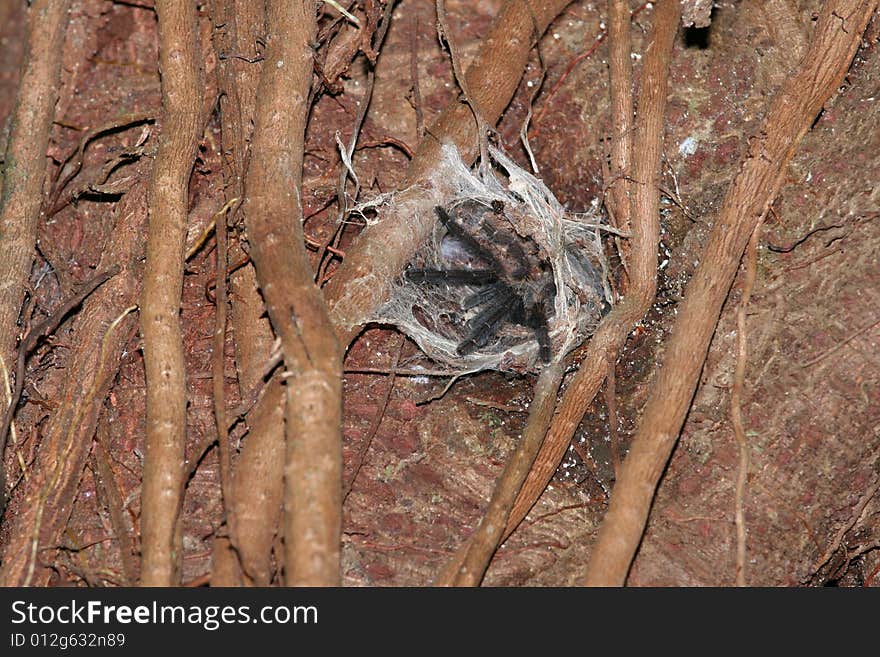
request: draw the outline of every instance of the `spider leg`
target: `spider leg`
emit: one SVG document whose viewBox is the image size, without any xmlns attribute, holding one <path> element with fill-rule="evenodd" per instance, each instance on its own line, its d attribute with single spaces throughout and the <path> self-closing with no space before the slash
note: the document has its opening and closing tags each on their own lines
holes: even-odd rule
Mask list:
<svg viewBox="0 0 880 657">
<path fill-rule="evenodd" d="M 535 332 L 536 339 L 539 346 L 539 355 L 543 363 L 547 365 L 550 361 L 552 356 L 552 349 L 551 342 L 547 325 L 545 321 L 543 321 L 533 328 Z"/>
<path fill-rule="evenodd" d="M 484 260 L 487 265 L 491 268 L 498 271 L 502 270 L 501 266 L 496 257 L 470 234 L 465 230 L 440 206 L 435 206 L 435 211 L 442 224 L 446 227 L 448 235 L 463 245 L 473 254 Z"/>
<path fill-rule="evenodd" d="M 531 306 L 527 308 L 521 302 L 510 317 L 510 321 L 530 329 L 535 332 L 535 338 L 539 346 L 539 355 L 543 363 L 548 364 L 552 356 L 551 340 L 550 339 L 546 316 L 542 308 L 537 304 Z"/>
<path fill-rule="evenodd" d="M 521 311 L 522 302 L 508 286 L 499 287 L 499 291 L 491 302 L 476 315 L 467 322 L 466 326 L 469 330 L 469 335 L 457 346 L 457 354 L 465 355 L 485 346 L 491 336 L 496 333 L 498 326 L 512 315 Z"/>
<path fill-rule="evenodd" d="M 414 268 L 405 271 L 404 276 L 407 280 L 416 283 L 440 284 L 445 283 L 451 285 L 483 285 L 495 282 L 497 275 L 492 270 L 447 270 L 424 268 Z"/>
<path fill-rule="evenodd" d="M 464 299 L 461 304 L 462 310 L 468 310 L 494 301 L 499 294 L 504 294 L 504 291 L 507 286 L 499 282 L 481 287 L 478 291 Z"/>
</svg>

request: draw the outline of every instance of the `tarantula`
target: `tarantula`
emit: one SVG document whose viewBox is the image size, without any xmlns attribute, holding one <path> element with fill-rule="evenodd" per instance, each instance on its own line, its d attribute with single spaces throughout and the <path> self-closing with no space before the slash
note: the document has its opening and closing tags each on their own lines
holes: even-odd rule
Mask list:
<svg viewBox="0 0 880 657">
<path fill-rule="evenodd" d="M 446 230 L 439 249 L 450 268 L 410 268 L 404 272 L 404 279 L 419 284 L 462 286 L 477 288 L 461 300 L 461 309 L 473 315 L 463 324 L 466 332 L 456 350 L 459 355 L 466 355 L 484 347 L 505 323 L 519 325 L 531 330 L 538 344 L 540 358 L 546 365 L 551 359 L 551 343 L 548 324 L 548 311 L 557 292 L 548 260 L 540 256 L 538 247 L 531 239 L 518 237 L 505 223 L 503 203 L 496 202 L 489 208 L 474 202 L 465 202 L 456 208 L 457 221 L 441 206 L 434 207 L 439 219 Z"/>
</svg>

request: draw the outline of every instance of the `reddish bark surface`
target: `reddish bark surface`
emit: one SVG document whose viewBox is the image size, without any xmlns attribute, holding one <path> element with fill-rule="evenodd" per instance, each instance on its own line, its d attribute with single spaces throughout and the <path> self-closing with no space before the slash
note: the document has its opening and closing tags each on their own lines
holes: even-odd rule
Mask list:
<svg viewBox="0 0 880 657">
<path fill-rule="evenodd" d="M 880 499 L 875 495 L 854 518 L 854 510 L 880 477 L 880 315 L 880 187 L 880 50 L 876 15 L 843 86 L 806 136 L 790 167 L 759 244 L 757 279 L 748 310 L 749 345 L 742 411 L 752 458 L 745 499 L 749 585 L 880 585 Z M 489 372 L 459 380 L 439 400 L 447 379 L 398 376 L 384 411 L 387 375 L 349 372 L 343 380 L 343 481 L 349 481 L 365 440 L 370 445 L 343 510 L 342 578 L 345 585 L 427 585 L 477 523 L 526 417 L 533 380 Z M 644 405 L 654 366 L 719 206 L 775 90 L 792 69 L 794 48 L 768 29 L 763 14 L 743 3 L 724 3 L 713 11 L 711 27 L 679 33 L 670 74 L 661 224 L 660 289 L 651 313 L 630 337 L 616 370 L 616 405 L 624 449 Z M 735 566 L 734 496 L 738 455 L 729 409 L 735 352 L 739 281 L 728 297 L 684 430 L 660 485 L 646 534 L 628 580 L 631 585 L 731 585 Z M 121 357 L 120 373 L 102 406 L 100 426 L 114 482 L 104 482 L 93 446 L 62 545 L 42 545 L 43 583 L 121 585 L 137 577 L 146 384 L 138 336 L 133 336 Z M 601 162 L 608 147 L 608 84 L 605 43 L 570 67 L 603 32 L 604 3 L 576 2 L 553 23 L 539 44 L 547 78 L 534 106 L 529 138 L 544 181 L 573 212 L 591 208 L 603 191 Z M 48 181 L 64 179 L 60 167 L 87 132 L 134 114 L 160 115 L 156 20 L 152 10 L 100 0 L 75 0 L 65 48 L 62 87 L 47 162 Z M 590 407 L 561 469 L 526 521 L 499 550 L 485 578 L 488 585 L 569 585 L 581 580 L 613 483 L 605 402 Z M 366 196 L 398 188 L 408 157 L 385 140 L 394 138 L 415 149 L 417 138 L 409 75 L 411 48 L 417 47 L 421 108 L 427 125 L 457 93 L 447 55 L 437 48 L 433 4 L 402 1 L 397 8 L 377 68 L 373 98 L 353 161 Z M 99 136 L 87 145 L 82 171 L 67 186 L 83 191 L 75 201 L 41 220 L 31 306 L 39 322 L 98 266 L 120 198 L 88 191 L 104 163 L 139 140 L 143 124 Z M 338 94 L 319 98 L 307 128 L 302 200 L 305 238 L 322 244 L 334 232 L 339 168 L 335 131 L 347 142 L 366 78 L 362 58 L 354 63 Z M 214 431 L 211 385 L 214 260 L 212 237 L 185 267 L 182 316 L 187 373 L 187 457 L 193 459 Z M 31 468 L 77 340 L 69 320 L 29 360 L 25 393 L 5 461 L 11 484 L 18 482 L 0 532 L 0 555 L 8 548 L 10 519 L 20 512 L 21 462 Z M 210 574 L 212 543 L 223 519 L 215 450 L 206 454 L 188 485 L 183 508 L 183 581 L 202 582 Z M 191 241 L 224 203 L 217 121 L 207 131 L 190 185 Z M 388 328 L 371 327 L 351 346 L 345 369 L 432 367 L 410 342 Z M 25 2 L 0 5 L 0 118 L 6 123 L 16 85 Z M 447 22 L 465 61 L 473 55 L 500 3 L 488 0 L 477 3 L 447 2 Z M 504 145 L 525 165 L 519 134 L 541 66 L 534 52 L 517 93 L 498 127 Z M 146 183 L 142 168 L 122 165 L 110 177 L 121 193 Z M 633 65 L 638 83 L 639 55 L 652 14 L 644 10 L 633 22 Z M 228 406 L 239 402 L 231 331 L 226 338 Z M 808 37 L 817 0 L 801 0 L 795 32 Z M 344 252 L 359 229 L 349 225 L 338 247 Z M 369 429 L 379 412 L 385 413 L 373 437 Z M 241 424 L 231 431 L 234 440 L 246 439 Z M 121 500 L 121 522 L 109 510 Z M 154 124 L 145 148 L 155 147 Z"/>
</svg>

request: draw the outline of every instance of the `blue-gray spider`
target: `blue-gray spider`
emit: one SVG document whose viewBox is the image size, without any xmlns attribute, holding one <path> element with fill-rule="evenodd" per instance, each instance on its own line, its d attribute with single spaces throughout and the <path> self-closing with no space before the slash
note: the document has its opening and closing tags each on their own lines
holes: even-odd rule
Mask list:
<svg viewBox="0 0 880 657">
<path fill-rule="evenodd" d="M 405 279 L 413 283 L 422 284 L 472 287 L 477 289 L 461 301 L 462 310 L 476 312 L 465 324 L 465 333 L 456 350 L 459 355 L 467 355 L 484 347 L 507 323 L 522 326 L 532 331 L 539 346 L 539 356 L 545 364 L 550 361 L 552 354 L 548 320 L 556 293 L 552 271 L 546 258 L 542 258 L 538 247 L 533 240 L 516 235 L 503 216 L 503 204 L 496 202 L 490 207 L 473 202 L 464 202 L 455 208 L 455 219 L 441 206 L 434 207 L 439 219 L 446 230 L 441 251 L 458 255 L 445 259 L 455 266 L 450 268 L 410 268 L 404 272 Z"/>
</svg>

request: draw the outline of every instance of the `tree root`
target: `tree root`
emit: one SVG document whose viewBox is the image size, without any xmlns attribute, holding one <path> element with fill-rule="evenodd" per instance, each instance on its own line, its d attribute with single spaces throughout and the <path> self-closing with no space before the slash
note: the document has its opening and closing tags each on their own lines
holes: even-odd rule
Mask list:
<svg viewBox="0 0 880 657">
<path fill-rule="evenodd" d="M 586 585 L 622 585 L 642 536 L 656 487 L 674 447 L 692 399 L 718 318 L 747 242 L 775 196 L 795 149 L 826 101 L 837 90 L 849 66 L 877 0 L 832 0 L 824 5 L 808 52 L 798 69 L 776 94 L 759 134 L 754 139 L 720 211 L 697 270 L 688 285 L 665 354 L 631 448 L 624 464 L 587 570 Z"/>
</svg>

